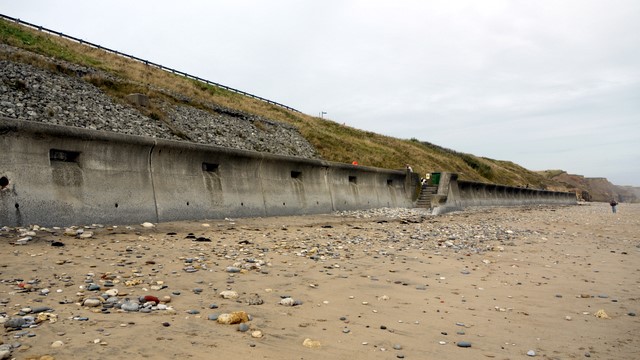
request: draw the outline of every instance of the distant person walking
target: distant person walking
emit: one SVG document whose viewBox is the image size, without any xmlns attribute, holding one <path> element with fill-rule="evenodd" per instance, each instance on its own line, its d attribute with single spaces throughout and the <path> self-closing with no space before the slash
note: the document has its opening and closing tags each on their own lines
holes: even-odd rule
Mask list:
<svg viewBox="0 0 640 360">
<path fill-rule="evenodd" d="M 616 211 L 616 207 L 618 204 L 613 198 L 610 203 L 611 209 L 612 207 L 612 211 L 615 215 Z"/>
</svg>

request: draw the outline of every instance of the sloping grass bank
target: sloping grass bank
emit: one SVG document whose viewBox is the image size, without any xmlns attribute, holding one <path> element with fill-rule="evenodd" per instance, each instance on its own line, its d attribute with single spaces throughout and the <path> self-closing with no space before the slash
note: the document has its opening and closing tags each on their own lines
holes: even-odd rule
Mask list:
<svg viewBox="0 0 640 360">
<path fill-rule="evenodd" d="M 503 184 L 562 189 L 562 186 L 543 176 L 507 161 L 498 161 L 469 154 L 461 153 L 416 139 L 400 139 L 373 133 L 342 125 L 332 121 L 295 112 L 220 88 L 182 77 L 151 66 L 56 36 L 51 35 L 0 19 L 0 40 L 4 43 L 30 52 L 0 52 L 1 58 L 13 61 L 24 62 L 50 70 L 72 74 L 68 68 L 49 59 L 54 59 L 99 70 L 97 74 L 84 75 L 84 79 L 113 97 L 122 99 L 132 91 L 146 93 L 152 99 L 162 97 L 163 101 L 171 101 L 207 109 L 203 104 L 210 104 L 294 125 L 308 141 L 315 146 L 322 158 L 332 161 L 349 163 L 356 161 L 362 165 L 395 169 L 403 169 L 405 163 L 411 164 L 414 170 L 421 174 L 438 171 L 449 171 L 459 173 L 462 179 Z M 147 116 L 162 116 L 162 114 L 152 113 Z M 114 84 L 113 78 L 117 78 L 120 84 Z"/>
</svg>

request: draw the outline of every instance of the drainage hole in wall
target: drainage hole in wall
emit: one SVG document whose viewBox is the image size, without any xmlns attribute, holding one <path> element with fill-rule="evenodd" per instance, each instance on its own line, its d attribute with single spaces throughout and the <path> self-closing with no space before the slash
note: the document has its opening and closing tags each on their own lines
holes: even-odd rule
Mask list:
<svg viewBox="0 0 640 360">
<path fill-rule="evenodd" d="M 5 188 L 9 183 L 9 181 L 7 177 L 3 176 L 1 177 L 0 178 L 0 188 Z"/>
<path fill-rule="evenodd" d="M 187 202 L 186 205 L 189 206 L 190 204 L 191 203 Z"/>
<path fill-rule="evenodd" d="M 80 152 L 54 149 L 50 149 L 50 161 L 55 162 L 70 162 L 77 163 L 79 159 Z"/>
<path fill-rule="evenodd" d="M 244 204 L 245 203 L 241 202 L 241 206 L 244 206 Z"/>
<path fill-rule="evenodd" d="M 219 164 L 202 162 L 202 170 L 206 172 L 208 172 L 217 173 L 219 168 Z"/>
<path fill-rule="evenodd" d="M 19 206 L 21 206 L 17 203 L 15 203 L 15 208 L 18 209 L 19 209 Z"/>
<path fill-rule="evenodd" d="M 119 204 L 117 203 L 115 203 L 115 208 L 118 208 Z"/>
<path fill-rule="evenodd" d="M 281 203 L 284 205 L 282 206 L 286 206 L 285 202 Z"/>
</svg>

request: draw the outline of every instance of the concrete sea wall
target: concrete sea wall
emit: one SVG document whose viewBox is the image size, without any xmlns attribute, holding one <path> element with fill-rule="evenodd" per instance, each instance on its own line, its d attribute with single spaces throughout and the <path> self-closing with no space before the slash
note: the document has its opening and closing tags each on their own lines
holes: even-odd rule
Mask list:
<svg viewBox="0 0 640 360">
<path fill-rule="evenodd" d="M 412 207 L 415 199 L 412 178 L 403 171 L 382 169 L 287 156 L 282 156 L 190 143 L 141 137 L 4 118 L 0 120 L 0 226 L 18 226 L 36 224 L 45 226 L 99 223 L 108 224 L 129 224 L 147 221 L 156 222 L 192 219 L 327 213 L 337 210 L 350 210 L 383 207 Z"/>
<path fill-rule="evenodd" d="M 234 217 L 272 216 L 327 213 L 340 210 L 354 210 L 383 207 L 413 207 L 419 194 L 418 175 L 404 171 L 383 169 L 198 144 L 62 126 L 4 118 L 0 119 L 0 226 L 24 226 L 34 224 L 47 226 L 100 223 L 105 224 L 125 224 Z M 437 193 L 432 198 L 433 213 L 438 214 L 474 206 L 513 206 L 535 204 L 576 204 L 576 194 L 457 180 L 457 173 L 440 173 Z"/>
<path fill-rule="evenodd" d="M 438 192 L 433 201 L 434 214 L 439 214 L 475 206 L 516 206 L 540 204 L 563 205 L 573 205 L 577 204 L 577 199 L 574 192 L 561 192 L 538 189 L 515 187 L 502 185 L 458 180 L 457 174 L 449 173 L 441 173 L 438 188 Z"/>
</svg>

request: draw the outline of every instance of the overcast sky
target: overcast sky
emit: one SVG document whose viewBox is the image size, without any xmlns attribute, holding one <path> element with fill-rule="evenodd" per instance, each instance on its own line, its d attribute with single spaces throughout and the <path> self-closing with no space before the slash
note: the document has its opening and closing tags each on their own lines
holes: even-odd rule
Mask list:
<svg viewBox="0 0 640 360">
<path fill-rule="evenodd" d="M 561 169 L 590 177 L 606 177 L 617 185 L 640 185 L 640 0 L 541 0 L 529 1 L 331 0 L 115 1 L 7 0 L 0 3 L 0 13 L 36 24 L 279 102 L 316 117 L 323 110 L 329 119 L 362 129 L 405 139 L 415 138 L 462 152 L 502 160 L 510 160 L 532 170 Z"/>
</svg>

